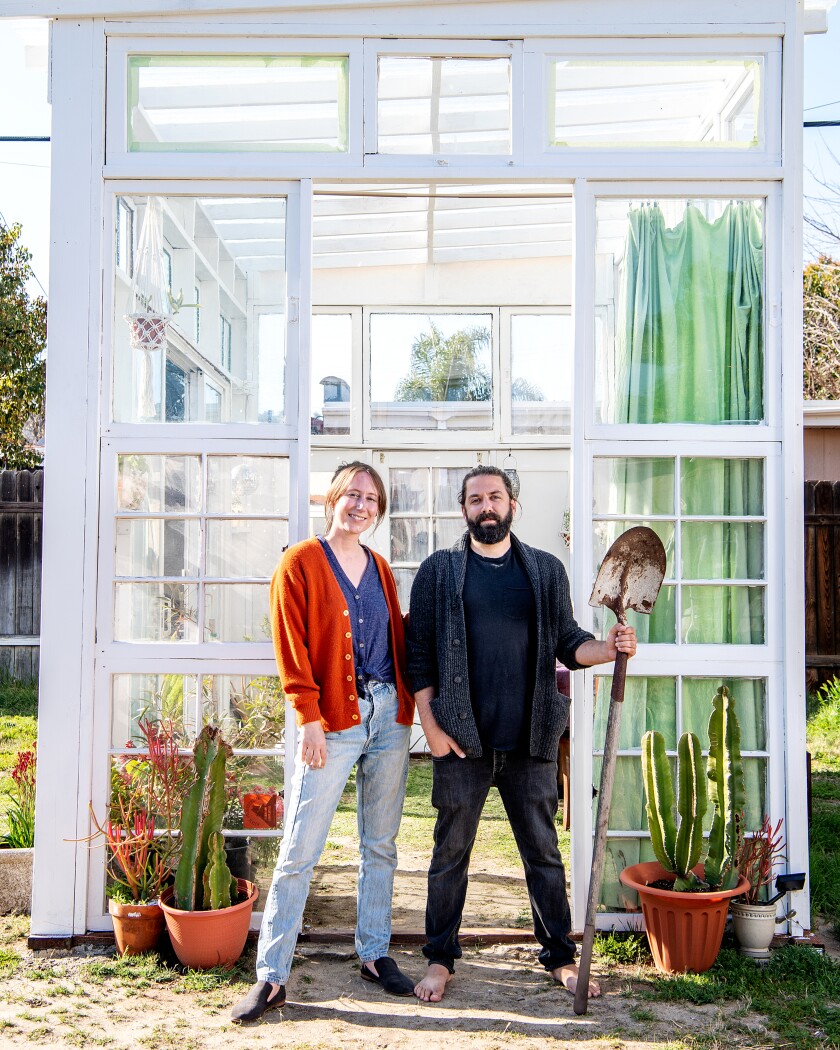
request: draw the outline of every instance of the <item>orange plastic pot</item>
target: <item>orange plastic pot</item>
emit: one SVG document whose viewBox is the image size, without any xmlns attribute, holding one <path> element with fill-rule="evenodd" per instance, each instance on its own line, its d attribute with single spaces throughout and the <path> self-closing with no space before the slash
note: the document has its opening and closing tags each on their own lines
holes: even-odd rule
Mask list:
<svg viewBox="0 0 840 1050">
<path fill-rule="evenodd" d="M 117 949 L 120 955 L 135 955 L 160 948 L 163 938 L 165 923 L 164 913 L 157 904 L 123 904 L 109 899 L 109 913 L 112 918 Z"/>
<path fill-rule="evenodd" d="M 692 893 L 653 887 L 647 884 L 673 877 L 656 862 L 644 862 L 624 868 L 619 877 L 622 883 L 637 892 L 641 903 L 648 939 L 656 967 L 663 973 L 704 972 L 712 966 L 720 949 L 730 900 L 744 893 L 749 886 L 748 880 L 742 876 L 734 889 Z M 702 878 L 702 864 L 693 869 Z"/>
<path fill-rule="evenodd" d="M 258 888 L 252 883 L 243 879 L 237 879 L 239 894 L 247 894 L 247 899 L 228 908 L 203 911 L 187 911 L 175 908 L 169 902 L 172 898 L 172 889 L 168 890 L 162 898 L 160 906 L 165 916 L 166 925 L 175 952 L 181 964 L 192 969 L 209 969 L 215 967 L 231 968 L 242 954 L 249 930 L 251 915 L 259 894 Z"/>
</svg>

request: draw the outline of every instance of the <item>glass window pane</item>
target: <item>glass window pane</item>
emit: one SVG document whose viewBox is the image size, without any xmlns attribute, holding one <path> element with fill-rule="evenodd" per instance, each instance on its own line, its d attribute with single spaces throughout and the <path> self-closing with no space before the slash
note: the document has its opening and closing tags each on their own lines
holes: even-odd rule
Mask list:
<svg viewBox="0 0 840 1050">
<path fill-rule="evenodd" d="M 435 513 L 458 511 L 460 506 L 459 497 L 464 476 L 472 468 L 468 465 L 458 467 L 434 468 L 433 473 L 434 508 Z"/>
<path fill-rule="evenodd" d="M 235 642 L 263 642 L 271 640 L 271 629 L 269 617 L 269 584 L 238 584 L 209 584 L 205 586 L 205 616 L 204 641 Z"/>
<path fill-rule="evenodd" d="M 171 519 L 117 518 L 115 524 L 115 575 L 123 577 L 197 577 L 199 569 L 199 538 L 200 530 L 198 520 Z"/>
<path fill-rule="evenodd" d="M 627 613 L 627 623 L 635 629 L 639 642 L 671 644 L 676 642 L 676 599 L 677 587 L 662 585 L 653 612 L 649 614 L 643 614 L 629 609 Z M 605 638 L 609 629 L 616 621 L 615 615 L 603 606 L 594 609 L 593 620 L 593 629 L 597 636 Z"/>
<path fill-rule="evenodd" d="M 593 524 L 594 533 L 593 540 L 593 581 L 610 546 L 619 536 L 632 527 L 644 526 L 653 530 L 662 541 L 666 554 L 666 568 L 665 577 L 672 579 L 676 576 L 673 563 L 675 528 L 673 521 L 636 520 L 596 520 Z"/>
<path fill-rule="evenodd" d="M 605 910 L 612 912 L 637 912 L 641 911 L 637 893 L 625 887 L 619 880 L 619 874 L 624 868 L 637 863 L 655 860 L 651 844 L 648 838 L 628 838 L 612 837 L 607 840 L 605 853 L 600 902 L 600 906 Z"/>
<path fill-rule="evenodd" d="M 117 511 L 144 511 L 150 513 L 197 513 L 200 507 L 201 465 L 199 456 L 177 456 L 125 454 L 117 456 Z"/>
<path fill-rule="evenodd" d="M 684 458 L 681 462 L 681 512 L 687 515 L 755 516 L 764 514 L 764 461 L 760 459 L 725 459 L 709 457 Z"/>
<path fill-rule="evenodd" d="M 391 518 L 391 562 L 402 563 L 406 562 L 418 564 L 426 558 L 430 552 L 429 547 L 429 522 L 427 518 L 416 519 L 412 518 Z"/>
<path fill-rule="evenodd" d="M 113 327 L 113 420 L 131 423 L 246 422 L 283 422 L 285 409 L 286 306 L 285 239 L 286 206 L 284 198 L 206 198 L 171 196 L 131 196 L 136 240 L 133 277 L 115 265 Z M 163 252 L 164 239 L 171 248 L 171 289 Z M 197 304 L 192 298 L 200 285 L 202 324 L 196 324 Z"/>
<path fill-rule="evenodd" d="M 135 642 L 198 642 L 197 616 L 198 598 L 198 586 L 157 582 L 153 583 L 116 583 L 115 589 L 114 641 Z"/>
<path fill-rule="evenodd" d="M 622 712 L 618 746 L 620 750 L 640 749 L 643 734 L 649 730 L 656 730 L 664 735 L 666 748 L 675 750 L 677 741 L 676 728 L 676 678 L 650 678 L 628 676 L 626 680 L 624 706 Z M 612 675 L 598 675 L 595 680 L 595 699 L 593 741 L 595 749 L 602 750 L 605 738 L 612 683 Z"/>
<path fill-rule="evenodd" d="M 594 509 L 596 514 L 665 515 L 674 513 L 675 504 L 674 491 L 674 461 L 669 458 L 599 458 L 593 461 Z"/>
<path fill-rule="evenodd" d="M 209 675 L 202 678 L 202 723 L 220 725 L 225 740 L 234 748 L 264 750 L 280 747 L 284 743 L 285 721 L 285 698 L 279 678 L 274 676 L 232 675 Z"/>
<path fill-rule="evenodd" d="M 763 371 L 764 367 L 764 218 L 762 202 L 702 199 L 653 202 L 599 201 L 596 206 L 596 277 L 599 344 L 596 348 L 595 421 L 610 424 L 694 423 L 703 424 L 760 423 L 764 417 Z"/>
<path fill-rule="evenodd" d="M 634 756 L 618 756 L 616 759 L 615 774 L 608 826 L 609 830 L 636 831 L 648 831 L 645 807 L 645 799 L 641 768 L 641 758 Z M 593 787 L 597 791 L 600 784 L 602 757 L 593 757 Z M 597 806 L 593 805 L 592 819 L 594 828 Z"/>
<path fill-rule="evenodd" d="M 379 56 L 377 98 L 377 152 L 383 154 L 509 154 L 511 150 L 511 63 L 509 58 L 451 58 Z"/>
<path fill-rule="evenodd" d="M 493 420 L 491 339 L 492 314 L 393 314 L 375 313 L 370 316 L 371 419 L 373 428 L 460 430 L 490 429 Z"/>
<path fill-rule="evenodd" d="M 721 586 L 685 586 L 682 590 L 682 606 L 681 637 L 683 642 L 694 644 L 710 643 L 751 644 L 763 644 L 765 640 L 764 627 L 764 588 L 756 587 Z"/>
<path fill-rule="evenodd" d="M 236 514 L 269 514 L 287 516 L 289 509 L 289 462 L 287 458 L 275 456 L 211 456 L 207 457 L 207 513 Z"/>
<path fill-rule="evenodd" d="M 401 608 L 406 611 L 409 608 L 411 587 L 416 573 L 416 568 L 395 568 L 393 570 Z"/>
<path fill-rule="evenodd" d="M 284 788 L 284 772 L 282 755 L 277 757 L 270 755 L 235 755 L 228 759 L 226 767 L 226 791 L 229 803 L 222 825 L 227 829 L 236 830 L 260 824 L 259 830 L 272 830 L 280 825 L 282 807 L 278 804 Z M 264 801 L 245 798 L 253 794 L 276 796 L 275 804 L 272 808 L 259 803 Z M 272 809 L 275 822 L 273 827 L 266 827 L 265 817 Z M 252 813 L 258 820 L 248 818 Z"/>
<path fill-rule="evenodd" d="M 390 509 L 392 514 L 409 512 L 416 513 L 423 513 L 429 510 L 428 502 L 429 468 L 423 467 L 414 469 L 391 469 L 390 474 Z"/>
<path fill-rule="evenodd" d="M 717 689 L 722 685 L 726 686 L 735 702 L 735 709 L 741 730 L 741 748 L 744 752 L 766 750 L 766 726 L 765 711 L 766 683 L 764 679 L 738 679 L 722 678 L 682 678 L 682 718 L 683 730 L 696 733 L 705 751 L 709 747 L 708 724 L 713 709 L 712 702 Z"/>
<path fill-rule="evenodd" d="M 347 92 L 349 57 L 262 55 L 131 55 L 128 60 L 129 106 L 128 149 L 134 152 L 187 152 L 270 151 L 343 152 L 347 150 Z"/>
<path fill-rule="evenodd" d="M 569 315 L 550 315 L 522 314 L 511 317 L 512 399 L 512 429 L 514 433 L 551 434 L 567 434 L 571 432 L 571 406 L 573 387 L 573 365 L 572 320 Z"/>
<path fill-rule="evenodd" d="M 656 146 L 730 147 L 751 150 L 761 146 L 762 130 L 759 117 L 763 60 L 760 56 L 675 58 L 647 56 L 642 58 L 550 59 L 553 89 L 550 98 L 550 146 L 637 148 Z"/>
<path fill-rule="evenodd" d="M 284 520 L 245 519 L 227 520 L 210 520 L 206 524 L 206 576 L 211 577 L 225 577 L 235 579 L 254 577 L 268 578 L 272 575 L 284 547 L 288 545 L 288 522 Z"/>
<path fill-rule="evenodd" d="M 686 579 L 764 579 L 764 525 L 757 523 L 727 522 L 684 522 L 682 526 L 682 576 Z"/>
<path fill-rule="evenodd" d="M 435 518 L 434 522 L 433 541 L 433 549 L 437 550 L 452 547 L 461 537 L 465 530 L 465 524 L 462 518 Z"/>
<path fill-rule="evenodd" d="M 197 721 L 197 678 L 193 675 L 169 674 L 117 674 L 112 676 L 112 705 L 110 747 L 122 748 L 130 744 L 135 747 L 143 746 L 144 741 L 137 727 L 141 719 L 171 721 L 175 731 L 186 747 L 191 746 L 195 736 Z"/>
<path fill-rule="evenodd" d="M 311 319 L 311 368 L 310 431 L 312 435 L 326 434 L 350 434 L 352 354 L 353 350 L 353 320 L 351 314 L 314 314 Z"/>
</svg>

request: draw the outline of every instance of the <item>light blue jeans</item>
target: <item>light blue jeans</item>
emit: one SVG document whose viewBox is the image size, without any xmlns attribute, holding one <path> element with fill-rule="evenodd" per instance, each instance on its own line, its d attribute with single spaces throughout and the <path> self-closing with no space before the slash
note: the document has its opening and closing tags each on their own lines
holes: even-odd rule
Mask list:
<svg viewBox="0 0 840 1050">
<path fill-rule="evenodd" d="M 398 703 L 395 685 L 371 682 L 359 695 L 360 725 L 326 735 L 327 759 L 323 768 L 310 769 L 296 757 L 293 781 L 286 794 L 284 834 L 262 920 L 257 957 L 257 979 L 285 985 L 289 976 L 294 950 L 314 868 L 320 858 L 333 818 L 352 767 L 356 764 L 357 815 L 360 849 L 355 947 L 360 959 L 369 962 L 387 954 L 390 940 L 393 881 L 397 862 L 395 840 L 400 823 L 407 776 L 410 727 L 396 723 Z"/>
</svg>

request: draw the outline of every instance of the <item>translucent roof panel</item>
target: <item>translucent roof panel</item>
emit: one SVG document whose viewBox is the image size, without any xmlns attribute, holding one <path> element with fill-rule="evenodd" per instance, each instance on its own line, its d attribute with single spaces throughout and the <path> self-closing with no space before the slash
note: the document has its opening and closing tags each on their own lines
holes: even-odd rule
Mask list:
<svg viewBox="0 0 840 1050">
<path fill-rule="evenodd" d="M 135 152 L 179 152 L 261 151 L 346 152 L 348 56 L 206 55 L 131 55 L 128 61 L 129 93 L 128 149 Z"/>
<path fill-rule="evenodd" d="M 550 146 L 618 147 L 675 146 L 758 148 L 763 144 L 758 110 L 764 62 L 758 57 L 660 59 L 648 56 L 644 58 L 563 59 L 554 57 L 549 60 L 552 83 L 549 126 Z"/>
</svg>

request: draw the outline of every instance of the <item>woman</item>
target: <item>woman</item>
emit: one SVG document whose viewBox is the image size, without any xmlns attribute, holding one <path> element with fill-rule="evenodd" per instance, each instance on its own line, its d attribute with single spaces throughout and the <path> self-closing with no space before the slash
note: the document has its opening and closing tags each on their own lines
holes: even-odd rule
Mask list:
<svg viewBox="0 0 840 1050">
<path fill-rule="evenodd" d="M 325 500 L 326 535 L 298 543 L 284 554 L 272 580 L 270 596 L 274 645 L 283 687 L 296 712 L 300 741 L 293 780 L 287 791 L 284 835 L 265 909 L 258 947 L 256 983 L 231 1013 L 235 1021 L 255 1021 L 267 1010 L 284 1006 L 286 984 L 314 866 L 320 858 L 332 820 L 350 771 L 356 763 L 357 810 L 360 845 L 356 939 L 362 978 L 379 984 L 391 994 L 412 995 L 414 984 L 387 955 L 390 938 L 392 885 L 397 859 L 395 839 L 399 827 L 407 775 L 409 738 L 415 708 L 405 675 L 403 623 L 393 574 L 384 559 L 361 544 L 360 536 L 383 518 L 387 500 L 381 477 L 368 465 L 356 461 L 336 470 Z"/>
</svg>

